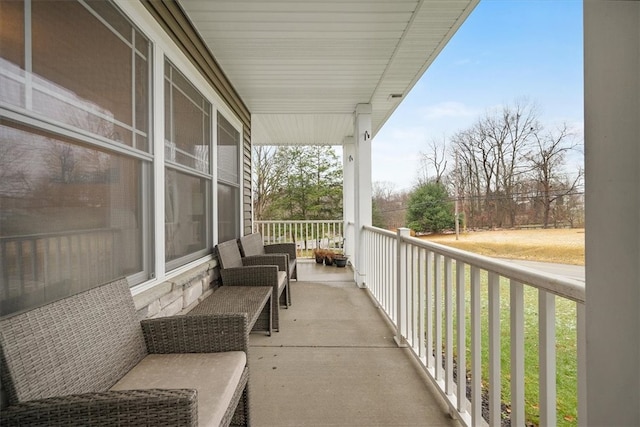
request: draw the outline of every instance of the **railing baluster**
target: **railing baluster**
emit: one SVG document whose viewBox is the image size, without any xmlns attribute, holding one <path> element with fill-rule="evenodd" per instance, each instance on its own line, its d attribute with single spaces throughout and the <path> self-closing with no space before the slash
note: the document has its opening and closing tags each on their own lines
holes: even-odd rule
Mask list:
<svg viewBox="0 0 640 427">
<path fill-rule="evenodd" d="M 427 261 L 430 269 L 427 273 L 426 300 L 427 300 L 426 313 L 427 331 L 427 335 L 426 339 L 427 343 L 427 368 L 434 368 L 435 361 L 434 356 L 434 339 L 433 335 L 434 331 L 434 320 L 433 316 L 434 298 L 433 290 L 435 285 L 436 287 L 440 281 L 440 274 L 441 256 L 432 252 L 427 252 Z"/>
<path fill-rule="evenodd" d="M 555 295 L 539 289 L 538 296 L 539 338 L 539 396 L 540 424 L 546 426 L 552 427 L 556 425 L 556 382 L 555 321 Z"/>
<path fill-rule="evenodd" d="M 23 242 L 16 242 L 16 259 L 17 275 L 20 279 L 19 282 L 21 285 L 21 292 L 24 293 L 26 292 L 25 286 L 26 282 L 25 280 L 23 246 Z"/>
<path fill-rule="evenodd" d="M 64 276 L 65 278 L 63 271 L 64 271 L 63 266 L 63 253 L 62 248 L 63 250 L 62 241 L 63 237 L 59 236 L 56 240 L 57 240 L 56 245 L 56 264 L 58 276 L 61 280 Z"/>
<path fill-rule="evenodd" d="M 419 324 L 418 328 L 419 350 L 419 356 L 426 365 L 427 355 L 425 335 L 426 323 L 426 307 L 427 303 L 426 298 L 426 251 L 423 249 L 418 249 L 418 308 Z"/>
<path fill-rule="evenodd" d="M 471 417 L 474 425 L 480 425 L 482 420 L 482 402 L 481 379 L 482 375 L 481 362 L 481 320 L 480 313 L 481 309 L 480 282 L 480 271 L 476 266 L 471 266 L 471 278 L 470 282 L 471 288 L 471 366 Z"/>
<path fill-rule="evenodd" d="M 578 385 L 578 425 L 582 427 L 588 425 L 586 405 L 587 400 L 586 355 L 586 308 L 584 303 L 577 303 L 576 312 L 577 310 L 577 355 Z"/>
<path fill-rule="evenodd" d="M 489 382 L 489 425 L 492 427 L 500 427 L 502 422 L 501 415 L 501 351 L 500 338 L 501 334 L 500 305 L 500 279 L 497 273 L 493 272 L 488 272 L 488 296 L 489 316 L 488 320 L 489 324 L 489 370 L 488 374 Z"/>
<path fill-rule="evenodd" d="M 42 271 L 42 280 L 45 285 L 50 276 L 49 259 L 49 239 L 41 239 L 42 251 L 43 266 Z"/>
<path fill-rule="evenodd" d="M 7 257 L 7 245 L 10 243 L 0 240 L 0 277 L 3 283 L 9 284 L 9 273 L 8 268 Z M 9 286 L 6 290 L 8 298 Z M 5 268 L 5 263 L 7 263 L 7 265 Z"/>
<path fill-rule="evenodd" d="M 461 413 L 467 412 L 466 397 L 466 325 L 465 300 L 465 264 L 456 260 L 456 316 L 457 338 L 457 410 Z"/>
<path fill-rule="evenodd" d="M 443 363 L 442 350 L 443 346 L 442 325 L 442 305 L 443 301 L 442 294 L 443 286 L 446 287 L 452 280 L 452 259 L 449 257 L 444 257 L 444 284 L 441 278 L 436 278 L 434 290 L 435 290 L 435 324 L 436 328 L 435 335 L 435 369 L 436 379 L 439 380 L 443 379 Z M 442 273 L 439 260 L 436 269 L 436 276 L 440 276 Z"/>
<path fill-rule="evenodd" d="M 402 242 L 402 237 L 406 229 L 400 229 L 397 231 L 396 250 L 397 275 L 396 282 L 397 289 L 396 298 L 396 320 L 397 330 L 395 339 L 397 346 L 404 346 L 403 333 L 406 329 L 405 322 L 406 298 L 406 283 L 407 279 L 406 268 L 407 261 L 406 256 L 405 246 Z"/>
<path fill-rule="evenodd" d="M 525 425 L 524 410 L 524 297 L 523 284 L 511 279 L 510 284 L 510 321 L 511 331 L 510 335 L 511 355 L 511 374 L 510 378 L 511 390 L 511 425 L 516 426 L 521 426 Z"/>
<path fill-rule="evenodd" d="M 400 268 L 400 265 L 397 261 L 397 257 L 399 249 L 399 247 L 397 243 L 397 239 L 389 242 L 390 248 L 390 255 L 396 262 L 389 263 L 389 275 L 390 283 L 396 284 L 393 288 L 391 288 L 389 293 L 390 299 L 390 306 L 392 310 L 393 315 L 393 319 L 397 320 L 399 315 L 398 308 L 398 294 L 396 291 L 397 283 L 398 272 Z"/>
<path fill-rule="evenodd" d="M 454 369 L 453 364 L 453 351 L 454 345 L 453 322 L 454 315 L 453 312 L 453 288 L 454 286 L 452 277 L 448 277 L 445 283 L 445 332 L 446 336 L 445 357 L 445 393 L 451 397 L 454 393 L 454 388 L 453 373 Z M 456 267 L 458 263 L 456 260 Z"/>
<path fill-rule="evenodd" d="M 412 333 L 412 346 L 419 354 L 421 345 L 420 346 L 419 329 L 419 319 L 421 315 L 418 305 L 418 292 L 419 286 L 418 265 L 418 248 L 412 245 L 409 248 L 411 252 L 411 262 L 410 264 L 412 272 L 411 287 L 411 295 L 412 299 L 411 308 L 411 317 L 412 321 L 411 325 Z"/>
<path fill-rule="evenodd" d="M 36 241 L 35 239 L 31 241 L 31 249 L 32 255 L 31 262 L 32 278 L 36 286 L 38 286 L 38 270 L 37 272 L 38 266 L 38 258 L 37 243 L 37 239 Z"/>
<path fill-rule="evenodd" d="M 405 312 L 406 337 L 409 342 L 410 346 L 413 346 L 412 338 L 413 334 L 412 325 L 413 318 L 412 283 L 413 278 L 412 257 L 412 251 L 410 245 L 404 245 L 406 265 L 406 276 L 407 278 L 405 292 L 405 299 L 406 303 Z"/>
</svg>

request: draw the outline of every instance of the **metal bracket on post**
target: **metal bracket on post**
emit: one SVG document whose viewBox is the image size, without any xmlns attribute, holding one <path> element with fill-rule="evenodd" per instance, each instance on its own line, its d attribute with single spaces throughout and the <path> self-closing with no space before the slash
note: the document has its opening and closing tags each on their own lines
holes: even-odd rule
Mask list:
<svg viewBox="0 0 640 427">
<path fill-rule="evenodd" d="M 408 345 L 402 334 L 402 321 L 406 314 L 407 305 L 405 289 L 407 289 L 406 280 L 407 259 L 402 242 L 402 238 L 410 236 L 410 229 L 402 227 L 398 229 L 397 233 L 396 254 L 396 302 L 397 306 L 396 311 L 396 335 L 394 336 L 394 340 L 399 347 L 407 347 Z"/>
</svg>

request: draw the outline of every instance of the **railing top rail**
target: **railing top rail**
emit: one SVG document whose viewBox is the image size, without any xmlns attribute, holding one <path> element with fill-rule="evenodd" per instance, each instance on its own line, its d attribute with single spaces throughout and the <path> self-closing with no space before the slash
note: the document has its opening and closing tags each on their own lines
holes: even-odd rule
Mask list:
<svg viewBox="0 0 640 427">
<path fill-rule="evenodd" d="M 397 233 L 392 231 L 378 228 L 370 226 L 363 226 L 364 229 L 387 237 L 397 238 Z"/>
<path fill-rule="evenodd" d="M 432 251 L 461 262 L 478 267 L 483 270 L 494 272 L 505 278 L 512 279 L 527 285 L 542 289 L 562 297 L 581 303 L 585 303 L 585 286 L 583 282 L 540 271 L 500 260 L 442 245 L 412 237 L 401 237 L 402 241 L 412 245 Z M 398 237 L 395 233 L 377 228 L 365 226 L 365 230 L 387 236 L 391 235 Z"/>
<path fill-rule="evenodd" d="M 343 220 L 253 220 L 254 224 L 289 224 L 310 223 L 314 224 L 331 223 L 343 223 Z"/>
<path fill-rule="evenodd" d="M 0 241 L 5 242 L 12 241 L 33 240 L 49 238 L 60 237 L 98 233 L 110 233 L 120 231 L 119 229 L 115 228 L 98 228 L 96 229 L 89 229 L 73 230 L 43 233 L 23 235 L 0 236 Z"/>
</svg>

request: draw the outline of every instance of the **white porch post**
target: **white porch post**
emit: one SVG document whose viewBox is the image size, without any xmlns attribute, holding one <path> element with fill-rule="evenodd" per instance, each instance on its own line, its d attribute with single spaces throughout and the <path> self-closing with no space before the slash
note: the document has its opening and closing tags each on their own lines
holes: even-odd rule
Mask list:
<svg viewBox="0 0 640 427">
<path fill-rule="evenodd" d="M 345 253 L 354 263 L 355 243 L 355 201 L 356 197 L 355 170 L 355 146 L 353 137 L 346 137 L 343 143 L 343 206 L 344 232 L 345 242 L 344 247 Z"/>
<path fill-rule="evenodd" d="M 602 1 L 584 0 L 585 129 L 586 228 L 586 336 L 587 420 L 579 419 L 580 425 L 640 426 L 640 175 L 640 2 L 624 1 Z"/>
<path fill-rule="evenodd" d="M 354 157 L 355 169 L 355 247 L 353 260 L 355 280 L 359 287 L 364 287 L 366 282 L 366 267 L 362 244 L 362 226 L 372 224 L 372 207 L 371 160 L 371 142 L 372 126 L 371 115 L 372 109 L 370 104 L 357 104 L 354 119 L 354 143 L 355 153 Z"/>
</svg>

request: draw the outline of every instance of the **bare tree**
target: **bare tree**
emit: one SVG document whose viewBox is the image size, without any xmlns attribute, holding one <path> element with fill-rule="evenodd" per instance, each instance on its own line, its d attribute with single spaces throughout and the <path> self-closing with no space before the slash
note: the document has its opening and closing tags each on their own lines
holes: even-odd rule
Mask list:
<svg viewBox="0 0 640 427">
<path fill-rule="evenodd" d="M 277 161 L 276 156 L 277 148 L 272 146 L 254 146 L 253 179 L 254 183 L 254 187 L 253 203 L 255 219 L 258 220 L 264 219 L 268 209 L 270 201 L 279 189 L 279 182 L 282 178 L 283 174 L 281 163 Z"/>
<path fill-rule="evenodd" d="M 541 130 L 535 105 L 524 100 L 505 106 L 499 110 L 488 111 L 471 127 L 456 134 L 452 139 L 452 148 L 458 156 L 458 162 L 456 174 L 462 200 L 462 209 L 470 226 L 515 226 L 518 207 L 518 191 L 531 168 L 524 158 L 533 143 L 535 134 Z"/>
<path fill-rule="evenodd" d="M 78 164 L 74 150 L 74 147 L 69 144 L 61 143 L 54 140 L 50 140 L 47 156 L 47 164 L 52 175 L 52 179 L 65 184 L 73 182 L 76 176 Z"/>
<path fill-rule="evenodd" d="M 494 148 L 487 139 L 479 123 L 477 123 L 470 128 L 457 133 L 452 139 L 453 148 L 458 154 L 458 170 L 456 174 L 459 178 L 460 192 L 465 200 L 462 205 L 464 214 L 468 217 L 473 227 L 493 226 L 493 216 L 489 214 L 493 203 L 493 195 L 497 186 L 496 177 L 498 166 Z"/>
<path fill-rule="evenodd" d="M 482 137 L 494 152 L 496 185 L 494 193 L 496 197 L 495 210 L 498 225 L 502 225 L 505 218 L 509 226 L 515 225 L 515 220 L 517 203 L 515 190 L 523 176 L 528 170 L 528 166 L 524 161 L 524 156 L 532 143 L 534 135 L 540 131 L 541 126 L 538 121 L 536 107 L 525 100 L 517 101 L 512 105 L 503 107 L 499 113 L 487 114 L 480 122 L 480 130 Z"/>
<path fill-rule="evenodd" d="M 17 196 L 22 195 L 32 189 L 32 185 L 25 171 L 29 170 L 24 166 L 27 158 L 27 150 L 23 145 L 17 144 L 12 141 L 4 141 L 0 146 L 0 196 Z"/>
<path fill-rule="evenodd" d="M 443 137 L 441 141 L 436 140 L 435 138 L 430 141 L 427 152 L 420 152 L 420 161 L 421 165 L 420 170 L 421 175 L 419 176 L 418 181 L 421 184 L 432 182 L 441 183 L 447 167 L 447 159 L 446 155 L 447 149 L 446 139 Z M 435 174 L 431 175 L 429 170 L 433 170 Z"/>
<path fill-rule="evenodd" d="M 397 191 L 393 183 L 387 182 L 373 182 L 373 192 L 372 197 L 374 226 L 386 229 L 396 229 L 405 225 L 405 217 L 408 194 L 406 191 Z"/>
<path fill-rule="evenodd" d="M 570 177 L 565 171 L 566 156 L 569 152 L 577 150 L 582 145 L 573 136 L 566 124 L 564 124 L 554 131 L 534 134 L 535 143 L 532 150 L 525 156 L 534 172 L 540 193 L 543 212 L 543 227 L 548 228 L 550 220 L 550 214 L 554 203 L 565 196 L 574 193 L 581 182 L 583 177 L 583 171 L 580 167 L 574 177 Z"/>
</svg>

